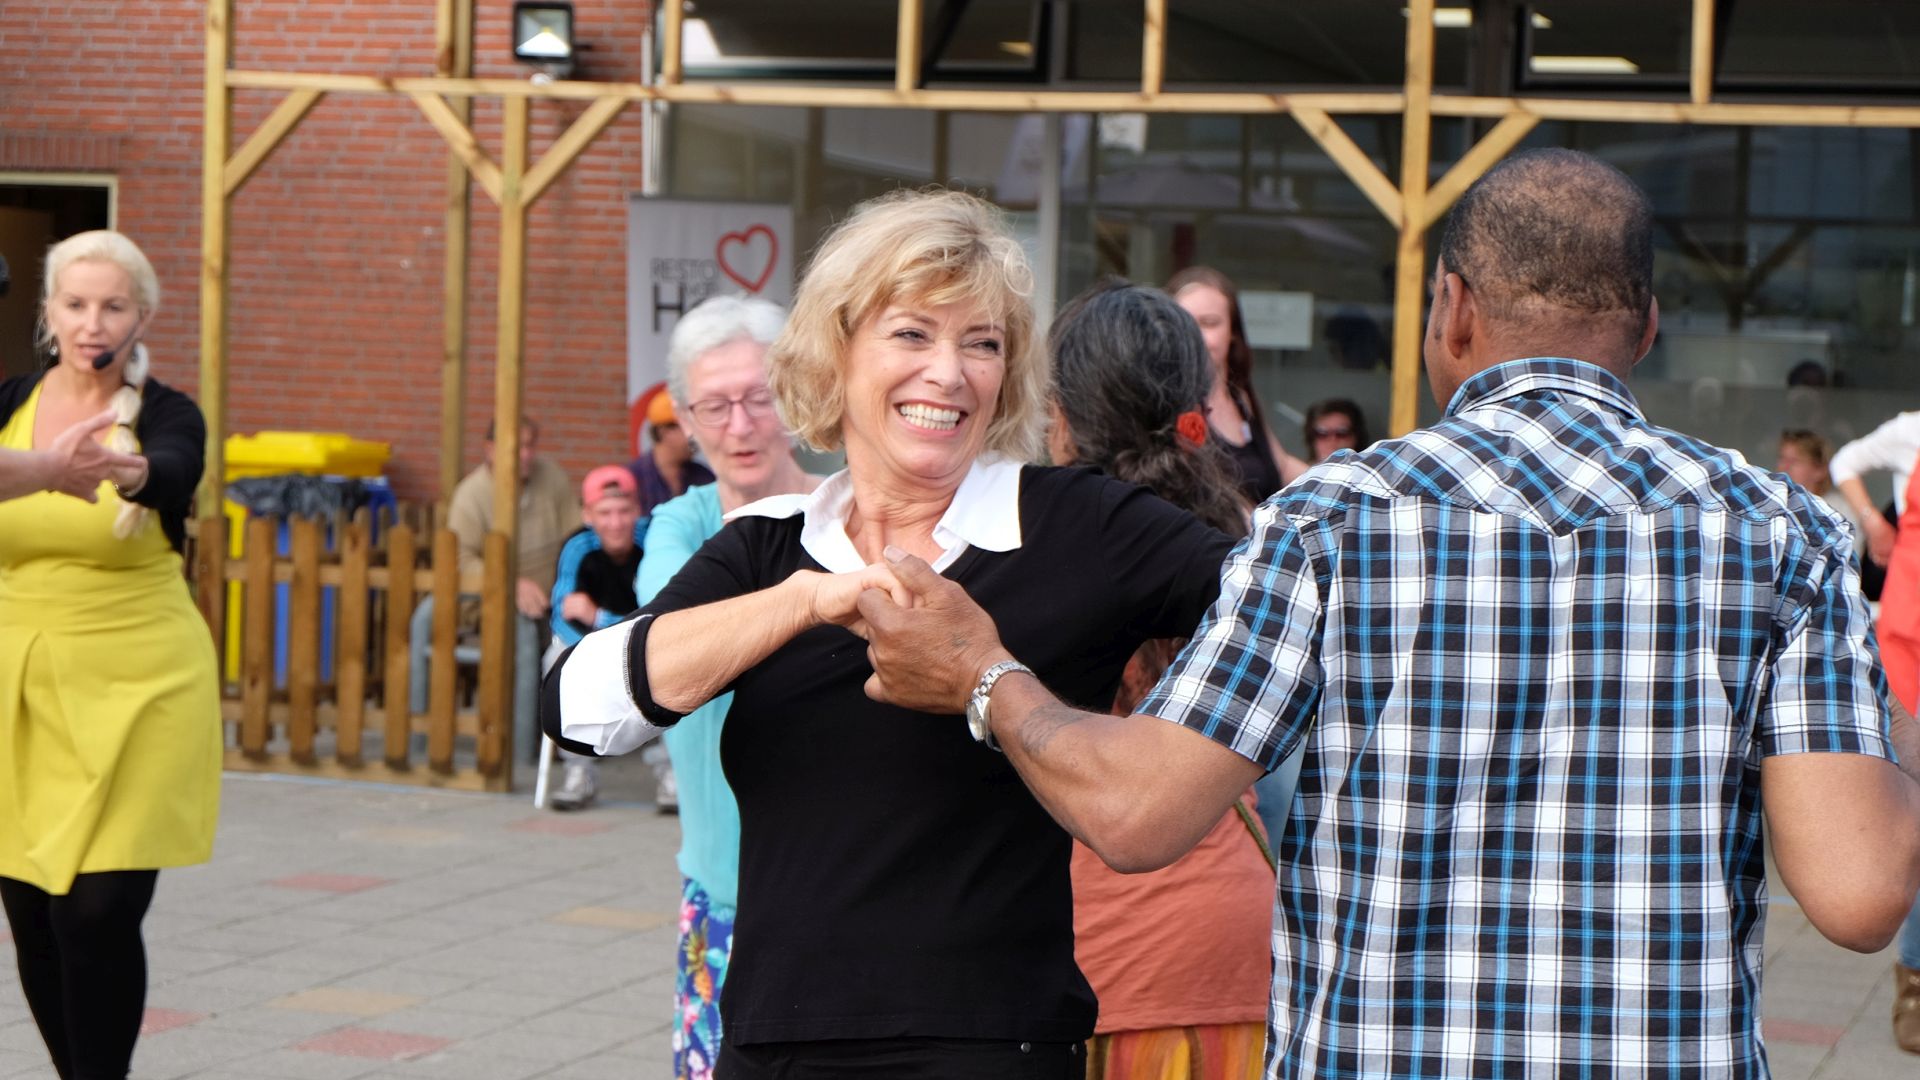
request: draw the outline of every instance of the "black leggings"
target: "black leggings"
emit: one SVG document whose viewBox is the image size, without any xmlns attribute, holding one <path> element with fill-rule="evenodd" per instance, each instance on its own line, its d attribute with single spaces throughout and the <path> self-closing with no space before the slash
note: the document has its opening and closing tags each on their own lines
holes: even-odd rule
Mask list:
<svg viewBox="0 0 1920 1080">
<path fill-rule="evenodd" d="M 147 975 L 141 924 L 153 896 L 157 877 L 156 870 L 131 870 L 79 874 L 66 895 L 57 897 L 24 882 L 0 877 L 0 896 L 13 936 L 24 994 L 61 1080 L 126 1080 L 144 1009 Z"/>
</svg>

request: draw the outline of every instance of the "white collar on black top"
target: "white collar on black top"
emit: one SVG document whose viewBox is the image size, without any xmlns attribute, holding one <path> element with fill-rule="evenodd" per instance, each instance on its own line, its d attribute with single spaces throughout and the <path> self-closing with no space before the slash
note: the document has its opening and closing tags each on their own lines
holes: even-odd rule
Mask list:
<svg viewBox="0 0 1920 1080">
<path fill-rule="evenodd" d="M 1020 548 L 1022 539 L 1019 517 L 1020 462 L 990 452 L 975 459 L 934 530 L 933 539 L 943 550 L 932 568 L 942 572 L 971 546 L 1002 553 Z M 846 533 L 845 526 L 852 503 L 853 489 L 849 473 L 844 469 L 828 478 L 813 493 L 772 496 L 739 508 L 726 515 L 726 521 L 749 516 L 783 519 L 799 514 L 804 517 L 801 538 L 803 549 L 826 570 L 837 573 L 855 571 L 866 565 Z"/>
</svg>

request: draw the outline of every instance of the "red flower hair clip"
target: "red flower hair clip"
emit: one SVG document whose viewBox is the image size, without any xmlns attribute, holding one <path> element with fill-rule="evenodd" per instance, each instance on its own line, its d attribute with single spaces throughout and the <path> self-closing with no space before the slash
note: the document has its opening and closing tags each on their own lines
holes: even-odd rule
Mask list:
<svg viewBox="0 0 1920 1080">
<path fill-rule="evenodd" d="M 1209 427 L 1204 416 L 1198 409 L 1179 414 L 1176 423 L 1176 428 L 1180 437 L 1193 448 L 1197 448 L 1205 443 Z"/>
</svg>

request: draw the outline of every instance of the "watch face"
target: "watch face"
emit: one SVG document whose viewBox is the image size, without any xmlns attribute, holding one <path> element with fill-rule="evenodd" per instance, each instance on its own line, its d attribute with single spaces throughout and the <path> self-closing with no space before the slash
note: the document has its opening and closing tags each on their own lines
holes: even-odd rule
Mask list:
<svg viewBox="0 0 1920 1080">
<path fill-rule="evenodd" d="M 975 740 L 985 742 L 988 731 L 988 717 L 986 713 L 986 702 L 983 696 L 976 693 L 969 701 L 966 707 L 966 717 L 969 730 Z"/>
</svg>

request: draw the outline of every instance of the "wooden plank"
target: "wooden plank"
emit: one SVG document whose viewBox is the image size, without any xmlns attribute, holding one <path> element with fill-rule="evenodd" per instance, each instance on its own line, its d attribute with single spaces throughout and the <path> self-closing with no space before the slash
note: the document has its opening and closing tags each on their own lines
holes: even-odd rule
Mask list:
<svg viewBox="0 0 1920 1080">
<path fill-rule="evenodd" d="M 339 650 L 335 668 L 338 717 L 336 727 L 337 754 L 342 764 L 357 765 L 362 761 L 366 697 L 366 664 L 371 612 L 368 578 L 371 553 L 369 513 L 362 507 L 338 535 L 341 582 L 337 594 L 336 638 Z"/>
<path fill-rule="evenodd" d="M 318 568 L 318 577 L 322 587 L 339 587 L 342 582 L 342 572 L 338 565 L 323 564 Z M 480 571 L 462 572 L 459 579 L 461 592 L 478 595 L 484 587 Z M 368 584 L 376 589 L 386 589 L 393 577 L 388 567 L 376 565 L 368 570 Z M 431 589 L 433 582 L 433 571 L 429 568 L 417 568 L 411 572 L 415 594 L 423 593 Z M 272 580 L 277 584 L 289 584 L 292 580 L 292 564 L 283 560 L 273 563 Z M 222 568 L 227 581 L 245 581 L 247 572 L 244 565 L 230 561 Z M 416 537 L 422 530 L 416 527 Z"/>
<path fill-rule="evenodd" d="M 230 197 L 240 189 L 272 152 L 324 96 L 325 91 L 311 88 L 291 90 L 224 166 L 222 180 L 225 194 Z"/>
<path fill-rule="evenodd" d="M 1681 102 L 1596 99 L 1503 98 L 1437 94 L 1432 100 L 1434 116 L 1497 118 L 1518 108 L 1548 120 L 1754 126 L 1817 126 L 1903 128 L 1920 127 L 1920 106 L 1861 106 L 1810 104 L 1737 104 L 1713 102 L 1702 105 Z"/>
<path fill-rule="evenodd" d="M 1302 127 L 1381 212 L 1391 222 L 1398 224 L 1402 217 L 1402 201 L 1400 193 L 1371 159 L 1338 125 L 1326 111 L 1312 107 L 1295 106 L 1292 114 Z"/>
<path fill-rule="evenodd" d="M 1432 228 L 1467 188 L 1522 141 L 1540 121 L 1538 116 L 1521 110 L 1507 115 L 1450 168 L 1446 174 L 1428 191 L 1425 201 L 1424 227 Z"/>
<path fill-rule="evenodd" d="M 510 98 L 502 102 L 502 146 L 499 248 L 499 268 L 497 278 L 497 332 L 495 374 L 494 452 L 496 461 L 516 463 L 519 454 L 525 309 L 527 208 L 520 195 L 527 162 L 528 140 L 528 101 L 523 98 Z M 520 478 L 517 468 L 501 468 L 493 471 L 493 527 L 513 539 L 518 537 Z"/>
<path fill-rule="evenodd" d="M 467 124 L 459 118 L 445 99 L 434 93 L 410 93 L 410 97 L 429 122 L 442 136 L 454 153 L 465 165 L 474 178 L 497 204 L 504 199 L 500 169 L 486 153 Z"/>
<path fill-rule="evenodd" d="M 272 570 L 276 537 L 276 520 L 270 517 L 255 516 L 247 524 L 244 558 L 247 574 L 243 588 L 242 657 L 241 674 L 243 713 L 240 736 L 240 747 L 251 755 L 264 753 L 270 737 L 267 712 L 273 686 L 274 600 Z"/>
<path fill-rule="evenodd" d="M 443 289 L 440 436 L 439 445 L 439 496 L 449 498 L 463 473 L 463 424 L 465 404 L 468 300 L 468 253 L 471 213 L 471 179 L 463 161 L 450 149 L 446 169 L 443 241 Z M 473 0 L 436 0 L 436 73 L 443 77 L 464 78 L 472 74 L 473 34 Z M 452 112 L 464 124 L 471 124 L 471 98 L 463 96 L 451 100 Z"/>
<path fill-rule="evenodd" d="M 1389 429 L 1391 436 L 1404 435 L 1416 426 L 1421 370 L 1422 316 L 1424 297 L 1426 202 L 1430 165 L 1431 116 L 1430 111 L 1434 31 L 1433 16 L 1434 0 L 1410 0 L 1408 11 L 1400 193 L 1403 210 L 1396 254 L 1395 299 Z"/>
<path fill-rule="evenodd" d="M 387 589 L 385 659 L 383 689 L 385 718 L 384 733 L 384 758 L 391 768 L 406 769 L 409 765 L 411 739 L 408 724 L 410 713 L 410 627 L 414 606 L 414 576 L 409 572 L 415 563 L 415 531 L 403 521 L 387 534 L 388 565 L 391 579 Z"/>
<path fill-rule="evenodd" d="M 661 66 L 659 82 L 670 85 L 681 83 L 683 75 L 683 0 L 664 0 L 661 6 Z"/>
<path fill-rule="evenodd" d="M 1148 97 L 1136 91 L 1054 91 L 1025 89 L 919 90 L 904 94 L 894 87 L 751 83 L 644 84 L 560 80 L 542 84 L 517 79 L 385 78 L 257 71 L 229 71 L 228 86 L 260 89 L 320 88 L 335 93 L 398 93 L 442 96 L 590 100 L 606 97 L 685 104 L 749 104 L 782 106 L 1014 112 L 1138 111 L 1180 113 L 1285 113 L 1297 103 L 1339 114 L 1395 114 L 1402 110 L 1402 93 L 1388 90 L 1289 93 L 1269 91 L 1188 91 Z M 1489 115 L 1498 116 L 1512 108 L 1505 98 Z"/>
<path fill-rule="evenodd" d="M 1714 0 L 1693 0 L 1692 11 L 1690 81 L 1690 98 L 1695 105 L 1707 104 L 1711 97 L 1715 66 L 1714 47 Z"/>
<path fill-rule="evenodd" d="M 480 732 L 476 742 L 477 768 L 483 776 L 499 778 L 504 785 L 511 785 L 516 613 L 513 595 L 514 577 L 507 535 L 494 530 L 486 536 L 483 554 L 488 587 L 483 593 L 481 617 L 481 659 L 478 695 Z"/>
<path fill-rule="evenodd" d="M 600 98 L 592 103 L 549 148 L 536 165 L 528 170 L 522 182 L 521 201 L 524 206 L 530 207 L 596 137 L 617 118 L 628 103 L 625 98 Z"/>
<path fill-rule="evenodd" d="M 459 543 L 457 535 L 443 528 L 434 535 L 432 550 L 434 581 L 432 594 L 434 607 L 432 623 L 427 755 L 429 767 L 443 772 L 452 769 L 457 662 L 455 653 L 458 642 L 460 599 L 458 588 Z"/>
<path fill-rule="evenodd" d="M 304 515 L 290 518 L 290 552 L 294 575 L 289 590 L 287 669 L 287 692 L 290 709 L 287 735 L 294 759 L 308 762 L 313 758 L 315 726 L 314 716 L 319 678 L 320 587 L 317 572 L 322 545 L 320 523 Z"/>
<path fill-rule="evenodd" d="M 1160 94 L 1164 88 L 1167 18 L 1167 0 L 1145 0 L 1142 66 L 1142 94 L 1150 96 Z"/>
<path fill-rule="evenodd" d="M 204 23 L 206 50 L 203 77 L 202 179 L 201 188 L 202 217 L 200 259 L 200 369 L 196 397 L 206 424 L 207 444 L 202 481 L 197 493 L 197 517 L 219 516 L 225 483 L 224 441 L 226 421 L 226 379 L 225 366 L 230 206 L 223 180 L 231 143 L 232 91 L 225 78 L 232 47 L 232 0 L 207 0 Z"/>
<path fill-rule="evenodd" d="M 228 522 L 223 514 L 199 520 L 195 556 L 194 579 L 196 603 L 208 625 L 216 652 L 216 671 L 224 671 L 226 608 L 226 588 L 228 549 Z"/>
<path fill-rule="evenodd" d="M 227 770 L 249 772 L 268 772 L 328 779 L 405 784 L 459 791 L 494 792 L 507 790 L 496 781 L 472 771 L 462 771 L 444 774 L 398 767 L 386 762 L 355 766 L 329 760 L 304 763 L 295 760 L 288 754 L 272 753 L 253 758 L 229 749 L 224 765 Z"/>
<path fill-rule="evenodd" d="M 477 708 L 467 707 L 456 712 L 455 736 L 477 739 L 480 731 L 480 723 Z M 341 712 L 334 702 L 321 701 L 316 710 L 316 726 L 319 731 L 340 731 Z M 239 701 L 228 698 L 221 701 L 222 722 L 239 723 L 244 709 Z M 289 711 L 286 703 L 277 701 L 270 704 L 268 713 L 271 726 L 283 726 L 289 721 Z M 367 724 L 384 729 L 386 714 L 383 708 L 374 707 L 366 710 L 363 715 Z M 422 714 L 408 718 L 413 734 L 425 736 L 428 730 L 426 717 Z"/>
<path fill-rule="evenodd" d="M 923 15 L 922 0 L 898 0 L 896 47 L 896 89 L 903 93 L 919 90 L 922 82 L 921 59 Z"/>
</svg>

